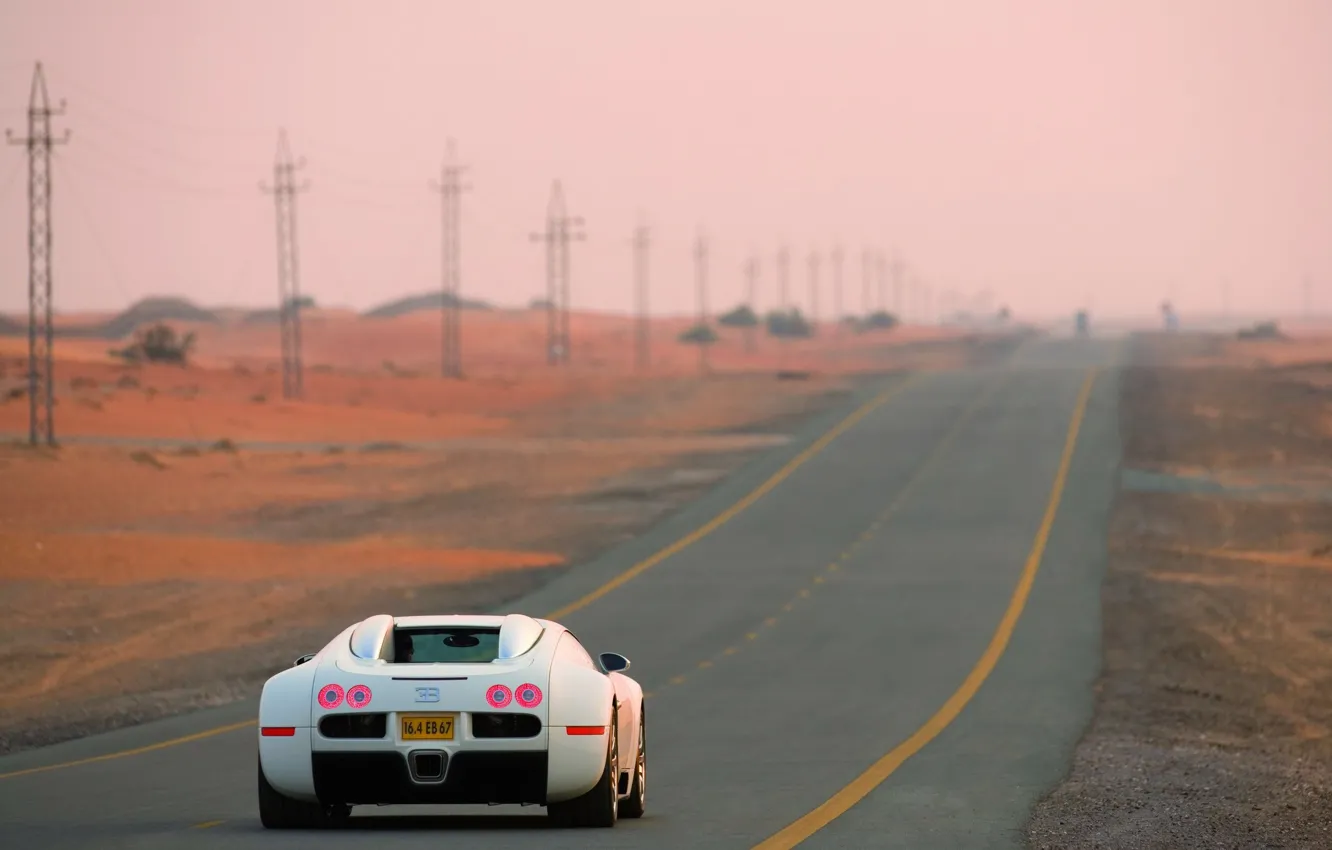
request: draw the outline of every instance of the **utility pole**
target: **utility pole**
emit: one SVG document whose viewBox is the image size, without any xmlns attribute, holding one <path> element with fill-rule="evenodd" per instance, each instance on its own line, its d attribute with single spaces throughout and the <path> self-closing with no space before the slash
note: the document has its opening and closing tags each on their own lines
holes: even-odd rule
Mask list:
<svg viewBox="0 0 1332 850">
<path fill-rule="evenodd" d="M 430 188 L 441 194 L 441 291 L 442 341 L 442 375 L 447 378 L 462 378 L 461 347 L 460 240 L 460 194 L 472 187 L 461 182 L 461 175 L 468 168 L 458 164 L 455 141 L 449 138 L 440 180 L 431 182 Z"/>
<path fill-rule="evenodd" d="M 756 255 L 752 255 L 745 265 L 746 285 L 746 304 L 754 314 L 756 322 L 761 322 L 756 300 L 757 286 L 760 269 L 760 261 Z M 756 326 L 751 325 L 745 329 L 745 346 L 747 352 L 752 353 L 755 349 Z"/>
<path fill-rule="evenodd" d="M 571 217 L 567 215 L 561 182 L 557 180 L 553 182 L 547 217 L 547 228 L 545 232 L 531 234 L 531 240 L 545 242 L 547 254 L 548 363 L 570 362 L 570 323 L 569 314 L 570 276 L 569 241 L 584 241 L 585 235 L 580 229 L 584 223 L 582 217 Z"/>
<path fill-rule="evenodd" d="M 903 266 L 899 256 L 894 252 L 891 270 L 893 285 L 894 310 L 900 322 L 904 308 L 904 282 L 902 278 Z"/>
<path fill-rule="evenodd" d="M 777 272 L 779 287 L 779 309 L 782 313 L 789 309 L 789 274 L 790 254 L 788 246 L 784 245 L 780 249 L 777 256 Z"/>
<path fill-rule="evenodd" d="M 843 327 L 843 301 L 842 294 L 843 272 L 843 263 L 844 259 L 842 246 L 836 245 L 831 254 L 833 294 L 833 319 L 837 333 L 841 334 Z"/>
<path fill-rule="evenodd" d="M 862 251 L 862 315 L 867 318 L 872 312 L 872 282 L 874 261 L 872 252 L 865 247 Z"/>
<path fill-rule="evenodd" d="M 28 136 L 19 138 L 7 129 L 6 134 L 9 143 L 24 145 L 27 149 L 29 164 L 29 263 L 28 380 L 30 444 L 36 446 L 42 441 L 52 448 L 56 445 L 53 414 L 54 400 L 51 193 L 51 153 L 54 145 L 67 143 L 71 134 L 68 128 L 62 138 L 53 138 L 51 131 L 51 117 L 65 114 L 64 99 L 55 110 L 50 107 L 42 64 L 35 64 L 28 111 Z"/>
<path fill-rule="evenodd" d="M 887 283 L 887 262 L 885 256 L 881 253 L 876 256 L 877 288 L 877 300 L 876 308 L 878 312 L 885 312 L 887 308 L 887 299 L 886 295 Z"/>
<path fill-rule="evenodd" d="M 819 275 L 821 260 L 821 254 L 816 250 L 812 250 L 808 258 L 810 313 L 810 327 L 812 335 L 817 335 L 819 316 Z"/>
<path fill-rule="evenodd" d="M 297 186 L 295 182 L 295 170 L 306 165 L 303 156 L 298 162 L 292 159 L 285 130 L 280 130 L 274 169 L 274 185 L 270 187 L 261 183 L 260 190 L 275 197 L 278 264 L 279 308 L 282 354 L 283 394 L 285 399 L 299 399 L 303 394 L 302 343 L 301 339 L 298 246 L 296 230 L 296 195 L 309 188 L 308 180 Z"/>
<path fill-rule="evenodd" d="M 708 247 L 706 237 L 700 228 L 696 238 L 694 250 L 695 272 L 697 291 L 697 305 L 698 313 L 697 324 L 700 329 L 708 327 L 707 286 Z M 708 353 L 709 343 L 705 340 L 699 340 L 698 346 L 700 354 L 700 370 L 704 372 L 709 370 Z"/>
<path fill-rule="evenodd" d="M 648 255 L 650 245 L 650 233 L 646 224 L 640 224 L 635 230 L 632 244 L 634 249 L 635 304 L 636 318 L 636 358 L 637 366 L 640 371 L 648 371 L 650 363 L 650 329 L 649 306 Z"/>
<path fill-rule="evenodd" d="M 561 353 L 558 347 L 559 326 L 557 309 L 558 265 L 558 242 L 562 209 L 557 209 L 556 204 L 560 197 L 558 180 L 556 180 L 548 206 L 546 228 L 544 232 L 530 234 L 530 240 L 534 242 L 540 241 L 545 244 L 546 262 L 546 295 L 545 304 L 547 316 L 547 365 L 554 365 L 561 361 Z"/>
</svg>

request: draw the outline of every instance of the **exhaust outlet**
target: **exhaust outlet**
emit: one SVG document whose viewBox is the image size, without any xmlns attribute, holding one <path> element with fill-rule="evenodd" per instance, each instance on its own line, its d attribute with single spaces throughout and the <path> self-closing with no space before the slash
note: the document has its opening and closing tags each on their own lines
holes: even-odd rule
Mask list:
<svg viewBox="0 0 1332 850">
<path fill-rule="evenodd" d="M 447 753 L 440 751 L 413 751 L 408 754 L 408 761 L 409 771 L 413 780 L 418 783 L 439 783 L 444 781 L 447 764 Z"/>
</svg>

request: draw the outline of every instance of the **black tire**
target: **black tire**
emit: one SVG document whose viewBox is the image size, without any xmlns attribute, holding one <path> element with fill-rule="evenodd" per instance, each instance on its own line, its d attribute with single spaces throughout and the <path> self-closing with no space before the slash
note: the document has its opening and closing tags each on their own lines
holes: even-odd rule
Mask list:
<svg viewBox="0 0 1332 850">
<path fill-rule="evenodd" d="M 645 708 L 640 707 L 640 733 L 637 747 L 634 771 L 628 796 L 618 804 L 618 817 L 623 818 L 635 819 L 642 817 L 645 811 L 646 779 L 646 723 Z"/>
<path fill-rule="evenodd" d="M 326 805 L 296 800 L 285 796 L 272 787 L 266 778 L 261 763 L 258 767 L 258 798 L 261 824 L 267 829 L 327 829 L 342 825 L 349 818 L 351 806 L 342 805 Z"/>
<path fill-rule="evenodd" d="M 616 825 L 618 814 L 619 758 L 618 735 L 618 711 L 613 708 L 610 723 L 610 737 L 603 773 L 595 786 L 583 795 L 567 801 L 547 805 L 547 816 L 558 826 L 569 828 L 610 828 Z"/>
</svg>

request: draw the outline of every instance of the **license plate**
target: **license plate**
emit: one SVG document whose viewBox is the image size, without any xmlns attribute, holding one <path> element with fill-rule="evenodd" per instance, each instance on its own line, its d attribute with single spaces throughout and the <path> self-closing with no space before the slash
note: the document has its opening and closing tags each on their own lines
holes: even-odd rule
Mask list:
<svg viewBox="0 0 1332 850">
<path fill-rule="evenodd" d="M 405 715 L 400 717 L 401 739 L 406 740 L 453 740 L 456 720 L 456 715 Z"/>
</svg>

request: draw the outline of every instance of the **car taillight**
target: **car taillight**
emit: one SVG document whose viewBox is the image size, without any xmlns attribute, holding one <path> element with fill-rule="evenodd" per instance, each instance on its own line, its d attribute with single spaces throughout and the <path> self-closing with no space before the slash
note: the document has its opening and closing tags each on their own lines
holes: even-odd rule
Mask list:
<svg viewBox="0 0 1332 850">
<path fill-rule="evenodd" d="M 605 733 L 606 726 L 569 726 L 565 728 L 568 735 L 599 736 Z"/>
<path fill-rule="evenodd" d="M 317 699 L 320 706 L 328 711 L 335 708 L 342 703 L 344 696 L 343 688 L 339 685 L 334 683 L 325 686 L 319 691 Z"/>
<path fill-rule="evenodd" d="M 295 735 L 295 727 L 261 727 L 261 735 L 265 737 L 291 737 Z"/>
<path fill-rule="evenodd" d="M 502 708 L 508 705 L 512 698 L 512 693 L 509 688 L 501 684 L 497 684 L 491 686 L 486 693 L 486 699 L 489 705 L 495 708 Z"/>
<path fill-rule="evenodd" d="M 522 707 L 529 708 L 533 708 L 540 704 L 542 700 L 542 692 L 536 685 L 529 683 L 524 683 L 517 688 L 515 692 L 515 697 L 517 701 Z"/>
</svg>

